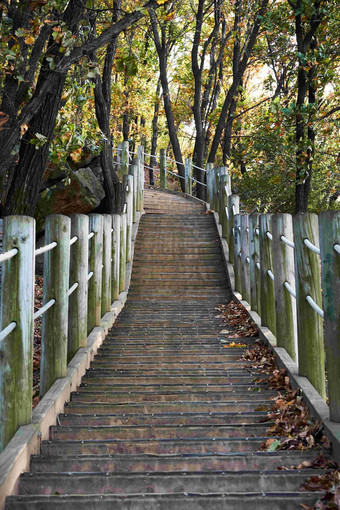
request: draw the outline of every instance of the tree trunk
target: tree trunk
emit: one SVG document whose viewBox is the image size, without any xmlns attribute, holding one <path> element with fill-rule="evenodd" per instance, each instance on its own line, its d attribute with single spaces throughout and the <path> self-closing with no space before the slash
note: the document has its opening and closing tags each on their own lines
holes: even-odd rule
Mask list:
<svg viewBox="0 0 340 510">
<path fill-rule="evenodd" d="M 180 181 L 181 189 L 184 193 L 185 189 L 184 181 L 185 172 L 181 150 L 178 138 L 172 108 L 167 73 L 167 57 L 168 49 L 165 38 L 165 29 L 163 25 L 162 30 L 162 42 L 161 42 L 158 31 L 156 16 L 154 10 L 149 10 L 149 12 L 154 39 L 155 44 L 159 59 L 160 79 L 162 87 L 164 107 L 166 115 L 169 134 L 170 139 L 175 159 L 177 163 L 178 174 L 183 178 Z"/>
<path fill-rule="evenodd" d="M 159 77 L 157 83 L 156 92 L 154 110 L 154 114 L 152 122 L 152 129 L 151 150 L 151 154 L 149 164 L 150 167 L 149 172 L 149 181 L 152 186 L 155 184 L 154 179 L 154 173 L 153 169 L 156 164 L 156 156 L 158 137 L 158 120 L 160 101 L 160 89 L 161 85 Z"/>
</svg>

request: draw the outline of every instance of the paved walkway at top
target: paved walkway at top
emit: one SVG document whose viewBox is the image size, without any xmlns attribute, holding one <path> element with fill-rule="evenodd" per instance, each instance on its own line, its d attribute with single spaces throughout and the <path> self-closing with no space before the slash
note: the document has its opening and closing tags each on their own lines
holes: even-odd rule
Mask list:
<svg viewBox="0 0 340 510">
<path fill-rule="evenodd" d="M 100 509 L 163 510 L 232 509 L 298 509 L 301 503 L 312 504 L 319 495 L 299 492 L 300 484 L 310 473 L 303 470 L 277 471 L 278 465 L 288 468 L 316 455 L 299 452 L 258 452 L 259 445 L 266 439 L 267 424 L 259 422 L 266 413 L 261 408 L 270 405 L 273 392 L 254 382 L 254 373 L 244 368 L 240 357 L 246 347 L 226 347 L 221 341 L 221 329 L 226 328 L 217 317 L 216 306 L 229 301 L 231 294 L 222 261 L 221 249 L 212 215 L 204 213 L 204 206 L 179 196 L 153 190 L 145 190 L 145 214 L 142 218 L 136 242 L 132 282 L 127 303 L 79 387 L 51 430 L 50 441 L 43 442 L 41 455 L 32 457 L 31 472 L 20 478 L 19 495 L 8 498 L 7 509 Z M 249 346 L 255 339 L 241 339 Z"/>
</svg>

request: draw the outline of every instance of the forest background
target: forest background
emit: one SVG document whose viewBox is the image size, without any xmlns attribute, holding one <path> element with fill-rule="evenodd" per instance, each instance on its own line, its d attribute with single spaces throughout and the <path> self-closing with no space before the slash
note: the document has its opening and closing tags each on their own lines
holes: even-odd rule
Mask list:
<svg viewBox="0 0 340 510">
<path fill-rule="evenodd" d="M 43 186 L 44 175 L 63 172 L 67 175 L 95 157 L 99 159 L 103 175 L 105 196 L 98 208 L 99 212 L 115 212 L 119 206 L 120 182 L 115 170 L 112 148 L 123 140 L 130 142 L 132 149 L 141 143 L 153 156 L 163 147 L 177 162 L 178 174 L 184 175 L 183 161 L 187 156 L 193 159 L 195 178 L 202 182 L 206 175 L 198 169 L 208 162 L 229 167 L 234 192 L 239 193 L 246 211 L 275 212 L 316 212 L 340 207 L 340 142 L 340 10 L 336 0 L 152 0 L 145 2 L 126 0 L 0 0 L 1 53 L 0 58 L 0 214 L 34 214 Z M 204 199 L 204 187 L 197 185 L 196 195 Z M 157 159 L 151 156 L 148 166 L 154 167 Z"/>
</svg>

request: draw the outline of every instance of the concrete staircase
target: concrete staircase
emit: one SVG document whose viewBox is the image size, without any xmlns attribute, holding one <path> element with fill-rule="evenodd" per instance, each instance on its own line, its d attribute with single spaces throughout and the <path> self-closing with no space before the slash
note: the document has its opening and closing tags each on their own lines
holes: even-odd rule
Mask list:
<svg viewBox="0 0 340 510">
<path fill-rule="evenodd" d="M 84 509 L 179 510 L 252 508 L 252 510 L 298 509 L 302 503 L 311 505 L 319 497 L 318 493 L 299 492 L 300 485 L 311 474 L 310 470 L 276 470 L 279 466 L 288 468 L 315 457 L 316 453 L 290 452 L 258 452 L 259 445 L 266 439 L 266 428 L 270 425 L 259 422 L 265 414 L 260 408 L 269 404 L 274 392 L 266 390 L 264 385 L 254 383 L 254 373 L 244 369 L 240 357 L 245 348 L 224 348 L 219 333 L 223 327 L 215 309 L 218 304 L 228 302 L 231 294 L 227 276 L 224 271 L 219 243 L 212 216 L 204 213 L 203 206 L 180 196 L 146 190 L 145 211 L 136 242 L 133 276 L 127 303 L 79 388 L 65 406 L 65 413 L 59 416 L 57 426 L 51 428 L 50 439 L 42 444 L 41 455 L 32 457 L 31 472 L 21 475 L 17 496 L 7 497 L 6 509 Z M 243 343 L 252 344 L 253 339 L 242 339 Z"/>
</svg>

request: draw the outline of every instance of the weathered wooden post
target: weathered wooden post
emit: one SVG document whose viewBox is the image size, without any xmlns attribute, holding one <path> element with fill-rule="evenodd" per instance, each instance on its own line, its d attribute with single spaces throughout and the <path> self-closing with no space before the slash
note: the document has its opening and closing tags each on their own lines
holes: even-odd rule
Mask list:
<svg viewBox="0 0 340 510">
<path fill-rule="evenodd" d="M 126 201 L 127 207 L 126 205 L 127 221 L 127 234 L 126 261 L 131 263 L 132 251 L 132 237 L 133 215 L 133 176 L 129 175 L 125 177 L 124 183 L 126 187 Z"/>
<path fill-rule="evenodd" d="M 111 311 L 111 288 L 112 276 L 111 271 L 112 266 L 111 262 L 112 254 L 112 216 L 108 214 L 103 214 L 103 258 L 102 281 L 101 311 L 101 317 L 107 312 Z"/>
<path fill-rule="evenodd" d="M 249 266 L 250 278 L 250 299 L 251 309 L 255 311 L 261 316 L 260 283 L 260 270 L 258 266 L 260 263 L 260 256 L 259 233 L 259 223 L 260 213 L 252 213 L 249 217 L 249 254 L 250 262 Z"/>
<path fill-rule="evenodd" d="M 191 195 L 192 195 L 192 165 L 191 160 L 190 158 L 186 158 L 185 161 L 185 193 Z"/>
<path fill-rule="evenodd" d="M 230 194 L 230 176 L 227 174 L 221 176 L 220 181 L 220 223 L 222 227 L 222 237 L 227 239 L 228 233 L 228 197 Z"/>
<path fill-rule="evenodd" d="M 145 179 L 144 158 L 144 148 L 141 144 L 137 149 L 138 155 L 138 162 L 140 170 L 139 171 L 139 178 L 140 176 L 139 184 L 139 189 L 141 200 L 140 198 L 141 206 L 140 210 L 143 211 L 144 207 L 144 187 Z"/>
<path fill-rule="evenodd" d="M 0 452 L 7 445 L 19 426 L 30 423 L 32 414 L 33 343 L 34 282 L 35 254 L 35 219 L 25 216 L 10 216 L 4 218 L 3 253 L 17 249 L 17 253 L 11 258 L 3 262 L 2 271 L 1 298 L 1 331 L 15 327 L 8 335 L 0 340 Z"/>
<path fill-rule="evenodd" d="M 219 182 L 220 168 L 213 168 L 212 172 L 213 190 L 213 210 L 218 213 L 219 205 L 219 189 L 218 184 Z"/>
<path fill-rule="evenodd" d="M 213 164 L 211 163 L 207 163 L 206 167 L 206 171 L 207 191 L 207 200 L 209 204 L 211 209 L 213 208 Z"/>
<path fill-rule="evenodd" d="M 294 249 L 286 243 L 288 242 L 293 243 L 293 229 L 292 216 L 289 214 L 277 214 L 272 216 L 272 233 L 273 239 L 272 243 L 273 253 L 273 265 L 275 278 L 274 282 L 276 317 L 276 329 L 277 345 L 284 348 L 295 361 L 296 359 L 296 353 L 295 346 L 297 337 L 296 316 L 296 299 L 295 280 L 294 257 Z"/>
<path fill-rule="evenodd" d="M 261 324 L 268 327 L 275 336 L 276 333 L 276 323 L 275 300 L 274 284 L 273 261 L 273 257 L 271 235 L 272 214 L 260 214 L 260 221 L 259 235 L 260 239 L 260 267 L 261 311 Z"/>
<path fill-rule="evenodd" d="M 123 292 L 126 288 L 125 284 L 126 270 L 126 254 L 127 222 L 127 215 L 125 211 L 121 214 L 120 237 L 120 261 L 119 284 L 119 292 Z"/>
<path fill-rule="evenodd" d="M 54 304 L 43 314 L 42 327 L 42 339 L 40 381 L 40 394 L 44 395 L 58 378 L 66 377 L 67 368 L 68 332 L 68 313 L 69 299 L 68 295 L 70 270 L 70 242 L 71 222 L 70 218 L 62 215 L 51 215 L 46 218 L 45 227 L 45 239 L 46 245 L 56 242 L 56 246 L 44 254 L 43 306 L 54 300 Z"/>
<path fill-rule="evenodd" d="M 339 298 L 340 294 L 340 211 L 330 211 L 320 214 L 319 219 L 322 282 L 324 318 L 324 331 L 326 350 L 326 364 L 328 375 L 328 386 L 330 415 L 330 419 L 340 423 L 340 395 L 339 386 L 340 364 L 340 302 Z"/>
<path fill-rule="evenodd" d="M 99 214 L 89 214 L 89 256 L 88 307 L 88 333 L 90 333 L 95 326 L 100 326 L 101 320 L 101 307 L 102 285 L 102 272 L 103 250 L 103 216 Z"/>
<path fill-rule="evenodd" d="M 250 261 L 249 252 L 249 215 L 241 215 L 241 220 L 240 224 L 241 228 L 241 269 L 242 291 L 242 295 L 243 299 L 250 303 L 250 278 L 249 265 Z"/>
<path fill-rule="evenodd" d="M 166 151 L 165 149 L 161 149 L 160 152 L 160 185 L 161 189 L 165 189 L 167 188 L 166 171 Z"/>
<path fill-rule="evenodd" d="M 130 168 L 130 174 L 132 175 L 133 179 L 133 223 L 135 223 L 137 218 L 137 212 L 138 192 L 138 165 L 132 165 Z"/>
<path fill-rule="evenodd" d="M 234 233 L 234 262 L 235 284 L 235 290 L 241 293 L 242 291 L 241 265 L 241 235 L 240 231 L 241 219 L 241 214 L 234 214 L 233 224 L 234 228 L 233 227 Z"/>
<path fill-rule="evenodd" d="M 122 144 L 122 150 L 121 155 L 122 153 L 121 162 L 121 166 L 122 178 L 125 174 L 126 176 L 129 172 L 129 143 L 128 141 L 124 141 Z"/>
<path fill-rule="evenodd" d="M 236 214 L 239 214 L 239 195 L 230 195 L 228 198 L 228 215 L 229 219 L 228 224 L 228 235 L 227 239 L 229 250 L 229 263 L 235 264 L 234 240 L 234 218 Z"/>
<path fill-rule="evenodd" d="M 112 265 L 113 263 L 112 272 L 112 282 L 111 286 L 112 294 L 112 302 L 118 299 L 120 291 L 119 290 L 120 261 L 120 248 L 121 226 L 121 215 L 117 214 L 112 214 L 112 224 L 113 228 L 112 237 Z"/>
<path fill-rule="evenodd" d="M 322 318 L 316 310 L 310 305 L 314 303 L 321 314 L 322 303 L 321 288 L 320 259 L 317 253 L 319 249 L 319 243 L 318 220 L 317 215 L 299 213 L 293 217 L 293 222 L 295 249 L 295 261 L 297 316 L 298 344 L 299 368 L 300 375 L 306 376 L 324 399 L 326 395 L 325 388 L 323 325 Z"/>
<path fill-rule="evenodd" d="M 71 214 L 71 238 L 77 237 L 76 242 L 72 244 L 71 248 L 70 267 L 70 288 L 77 283 L 78 285 L 74 292 L 69 297 L 68 346 L 68 359 L 70 360 L 81 347 L 86 347 L 87 343 L 87 319 L 88 297 L 88 261 L 89 243 L 88 239 L 89 225 L 89 219 L 87 215 L 81 214 Z"/>
</svg>

